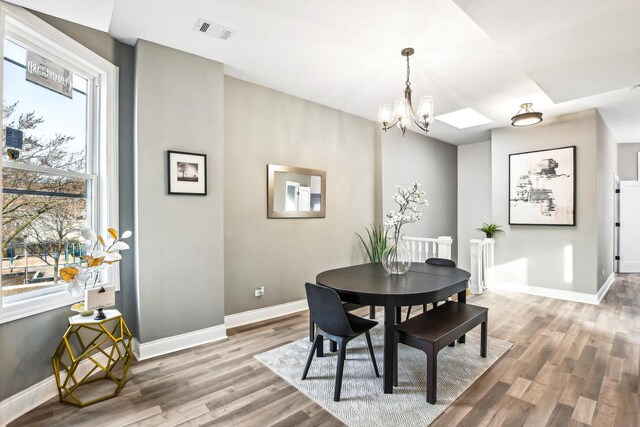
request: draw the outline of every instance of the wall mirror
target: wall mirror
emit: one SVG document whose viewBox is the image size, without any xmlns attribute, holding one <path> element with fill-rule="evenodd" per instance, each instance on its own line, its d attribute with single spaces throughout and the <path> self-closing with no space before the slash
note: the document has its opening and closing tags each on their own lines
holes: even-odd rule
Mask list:
<svg viewBox="0 0 640 427">
<path fill-rule="evenodd" d="M 322 170 L 268 164 L 268 204 L 267 208 L 268 218 L 324 218 L 326 210 L 326 173 Z"/>
</svg>

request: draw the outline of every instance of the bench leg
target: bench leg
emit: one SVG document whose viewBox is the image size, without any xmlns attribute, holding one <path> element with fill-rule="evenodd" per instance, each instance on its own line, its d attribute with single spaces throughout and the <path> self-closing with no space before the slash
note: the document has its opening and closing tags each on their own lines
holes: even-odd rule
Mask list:
<svg viewBox="0 0 640 427">
<path fill-rule="evenodd" d="M 427 305 L 426 303 L 422 305 L 423 309 L 423 312 L 426 312 L 427 310 Z"/>
<path fill-rule="evenodd" d="M 335 383 L 334 400 L 336 402 L 340 400 L 342 380 L 346 352 L 347 340 L 341 340 L 339 344 L 338 355 L 338 359 L 336 377 Z"/>
<path fill-rule="evenodd" d="M 330 352 L 336 352 L 337 350 L 337 343 L 335 341 L 331 340 L 330 341 Z"/>
<path fill-rule="evenodd" d="M 481 348 L 480 353 L 481 357 L 486 358 L 487 356 L 487 322 L 485 319 L 485 321 L 481 323 Z"/>
<path fill-rule="evenodd" d="M 466 290 L 465 290 L 458 293 L 458 302 L 461 303 L 466 303 Z M 458 343 L 465 343 L 465 335 L 463 335 L 458 339 Z"/>
<path fill-rule="evenodd" d="M 376 318 L 376 314 L 375 307 L 374 305 L 371 305 L 369 309 L 369 317 L 370 319 L 374 319 Z"/>
<path fill-rule="evenodd" d="M 454 341 L 447 346 L 451 347 L 455 347 L 456 341 L 454 340 Z"/>
<path fill-rule="evenodd" d="M 432 346 L 428 346 L 425 353 L 427 354 L 427 402 L 431 404 L 435 404 L 437 399 L 436 395 L 437 385 L 437 354 Z"/>
</svg>

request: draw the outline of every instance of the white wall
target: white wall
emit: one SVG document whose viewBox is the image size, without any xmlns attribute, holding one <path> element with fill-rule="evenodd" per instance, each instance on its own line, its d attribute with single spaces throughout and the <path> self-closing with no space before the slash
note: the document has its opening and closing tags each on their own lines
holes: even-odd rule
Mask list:
<svg viewBox="0 0 640 427">
<path fill-rule="evenodd" d="M 597 290 L 597 278 L 594 267 L 598 263 L 597 234 L 596 171 L 598 165 L 596 161 L 596 110 L 589 110 L 583 112 L 546 120 L 542 124 L 524 128 L 511 127 L 492 130 L 492 212 L 494 222 L 505 225 L 505 233 L 500 235 L 496 243 L 495 262 L 495 280 L 502 282 L 595 294 Z M 576 226 L 508 226 L 508 188 L 509 154 L 552 148 L 571 146 L 576 145 L 576 188 Z"/>
<path fill-rule="evenodd" d="M 226 76 L 225 81 L 225 168 L 224 179 L 225 315 L 305 299 L 304 282 L 315 282 L 315 277 L 320 271 L 364 262 L 365 258 L 354 233 L 363 231 L 363 227 L 374 222 L 376 193 L 375 178 L 376 125 L 370 121 L 273 90 Z M 326 218 L 267 219 L 267 167 L 268 163 L 326 170 Z M 265 295 L 257 298 L 252 290 L 265 285 Z"/>
<path fill-rule="evenodd" d="M 634 181 L 640 179 L 638 176 L 638 154 L 640 151 L 640 143 L 619 143 L 617 146 L 617 171 L 620 181 L 627 180 Z"/>
<path fill-rule="evenodd" d="M 223 323 L 224 288 L 223 193 L 223 65 L 219 63 L 139 39 L 136 48 L 136 163 L 137 231 L 139 282 L 138 287 L 139 309 L 139 330 L 141 343 L 212 327 Z M 207 196 L 167 195 L 167 150 L 183 151 L 207 154 L 207 191 Z"/>
<path fill-rule="evenodd" d="M 484 238 L 484 233 L 476 230 L 485 222 L 489 223 L 493 222 L 492 215 L 491 160 L 491 140 L 478 143 L 458 146 L 458 224 L 457 228 L 458 244 L 458 267 L 470 270 L 470 250 L 469 239 Z M 495 236 L 499 243 L 501 232 Z"/>
<path fill-rule="evenodd" d="M 422 237 L 452 236 L 454 240 L 452 250 L 452 259 L 457 259 L 458 240 L 457 235 L 457 147 L 447 143 L 412 132 L 407 132 L 404 138 L 401 132 L 394 128 L 382 133 L 381 158 L 382 217 L 390 210 L 397 210 L 397 204 L 392 200 L 397 186 L 408 187 L 418 180 L 425 192 L 429 205 L 424 207 L 421 221 L 403 226 L 403 234 L 407 236 Z"/>
<path fill-rule="evenodd" d="M 596 149 L 597 169 L 597 198 L 596 202 L 598 230 L 597 235 L 597 241 L 598 261 L 596 266 L 597 284 L 598 289 L 603 286 L 608 277 L 613 274 L 614 260 L 614 227 L 615 177 L 616 169 L 617 143 L 599 113 L 596 111 L 596 131 L 597 145 Z"/>
</svg>

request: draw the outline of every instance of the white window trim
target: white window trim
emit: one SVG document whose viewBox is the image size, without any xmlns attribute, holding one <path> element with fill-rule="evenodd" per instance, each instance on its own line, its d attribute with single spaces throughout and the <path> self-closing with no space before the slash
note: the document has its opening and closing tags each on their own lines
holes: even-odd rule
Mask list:
<svg viewBox="0 0 640 427">
<path fill-rule="evenodd" d="M 106 230 L 109 226 L 118 229 L 118 75 L 117 67 L 66 35 L 22 8 L 5 3 L 0 1 L 0 33 L 3 38 L 8 27 L 17 29 L 39 43 L 44 49 L 61 52 L 73 62 L 75 69 L 79 65 L 93 75 L 97 75 L 98 85 L 98 108 L 93 110 L 99 117 L 100 127 L 97 135 L 99 142 L 98 187 L 97 200 L 101 200 L 97 224 L 98 230 Z M 0 296 L 0 324 L 70 305 L 83 299 L 70 297 L 66 291 L 62 291 L 17 302 L 3 304 Z M 107 284 L 114 285 L 120 290 L 119 265 L 115 263 L 108 271 Z M 4 58 L 3 43 L 0 43 L 0 57 Z M 3 81 L 3 67 L 0 67 L 0 82 Z M 4 98 L 0 84 L 0 101 Z M 2 115 L 0 115 L 0 125 L 2 125 Z"/>
</svg>

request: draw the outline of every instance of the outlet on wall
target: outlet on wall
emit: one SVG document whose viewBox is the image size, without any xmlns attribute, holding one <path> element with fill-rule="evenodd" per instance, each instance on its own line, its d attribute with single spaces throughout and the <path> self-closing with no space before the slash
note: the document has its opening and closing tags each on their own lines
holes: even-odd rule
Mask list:
<svg viewBox="0 0 640 427">
<path fill-rule="evenodd" d="M 254 290 L 254 296 L 259 297 L 264 295 L 265 291 L 264 285 L 259 288 Z"/>
</svg>

